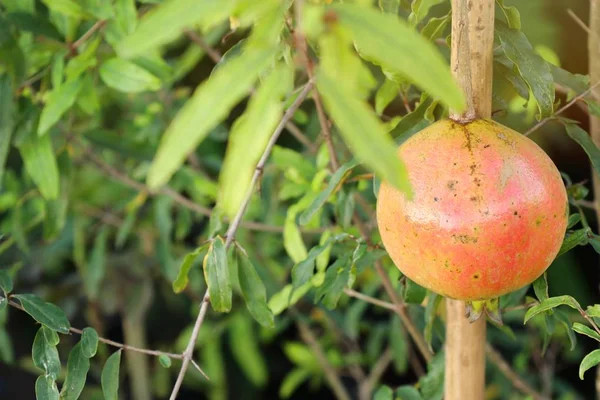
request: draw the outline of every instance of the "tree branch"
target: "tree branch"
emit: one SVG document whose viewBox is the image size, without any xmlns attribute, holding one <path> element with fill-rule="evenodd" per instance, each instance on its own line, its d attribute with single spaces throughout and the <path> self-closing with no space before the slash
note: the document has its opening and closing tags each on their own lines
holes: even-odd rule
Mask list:
<svg viewBox="0 0 600 400">
<path fill-rule="evenodd" d="M 600 81 L 598 81 L 588 89 L 575 97 L 570 101 L 563 106 L 550 116 L 540 121 L 535 125 L 524 133 L 525 136 L 529 136 L 535 131 L 547 123 L 548 121 L 556 118 L 556 116 L 562 113 L 583 98 L 590 94 L 594 89 L 600 85 Z"/>
<path fill-rule="evenodd" d="M 304 87 L 302 91 L 289 108 L 285 112 L 279 124 L 274 131 L 259 161 L 256 166 L 251 182 L 245 197 L 238 211 L 227 230 L 225 246 L 228 249 L 233 242 L 237 231 L 241 224 L 241 221 L 245 213 L 251 197 L 260 178 L 265 165 L 276 142 L 288 121 L 292 118 L 295 112 L 306 98 L 313 86 L 313 82 L 311 79 Z M 193 350 L 208 308 L 209 300 L 208 289 L 205 294 L 189 341 L 185 351 L 182 355 L 183 362 L 169 400 L 175 400 L 181 387 L 186 372 L 193 354 Z"/>
<path fill-rule="evenodd" d="M 509 379 L 515 388 L 523 393 L 531 396 L 536 400 L 545 400 L 545 398 L 528 384 L 520 378 L 520 377 L 517 373 L 513 371 L 509 364 L 504 360 L 501 354 L 497 351 L 488 343 L 486 343 L 486 353 L 489 359 L 502 373 L 505 377 Z M 393 310 L 396 308 L 394 304 L 380 300 L 350 289 L 343 290 L 347 295 L 386 309 Z"/>
<path fill-rule="evenodd" d="M 154 195 L 164 195 L 170 198 L 181 206 L 197 214 L 204 216 L 211 216 L 212 209 L 200 205 L 187 198 L 166 185 L 157 191 L 153 192 L 144 184 L 132 179 L 122 172 L 116 169 L 106 162 L 87 147 L 83 147 L 86 157 L 99 167 L 105 174 L 110 176 L 115 180 L 137 191 L 146 193 L 151 196 Z M 260 222 L 250 221 L 244 221 L 240 225 L 247 229 L 264 232 L 279 233 L 283 233 L 283 227 L 265 224 Z M 325 229 L 312 229 L 308 230 L 304 229 L 301 232 L 311 234 L 321 234 Z"/>
</svg>

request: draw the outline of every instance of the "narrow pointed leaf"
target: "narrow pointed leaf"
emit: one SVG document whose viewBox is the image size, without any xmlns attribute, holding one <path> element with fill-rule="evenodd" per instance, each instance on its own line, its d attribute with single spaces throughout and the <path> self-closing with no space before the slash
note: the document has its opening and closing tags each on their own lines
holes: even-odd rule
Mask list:
<svg viewBox="0 0 600 400">
<path fill-rule="evenodd" d="M 84 356 L 88 358 L 91 358 L 95 356 L 97 349 L 99 336 L 95 329 L 89 327 L 83 328 L 80 344 L 81 342 L 81 350 Z"/>
<path fill-rule="evenodd" d="M 338 127 L 344 139 L 357 158 L 365 163 L 377 174 L 394 186 L 400 189 L 410 198 L 411 188 L 405 166 L 396 153 L 396 147 L 393 141 L 385 131 L 383 126 L 369 107 L 363 102 L 346 91 L 331 78 L 319 73 L 318 80 L 318 87 L 330 116 Z"/>
<path fill-rule="evenodd" d="M 13 282 L 7 270 L 3 269 L 0 269 L 0 289 L 4 292 L 5 296 L 12 292 L 13 288 Z"/>
<path fill-rule="evenodd" d="M 245 255 L 240 252 L 236 252 L 238 263 L 238 278 L 241 290 L 248 309 L 255 320 L 265 327 L 274 327 L 274 317 L 272 312 L 267 303 L 267 299 L 266 290 L 262 281 L 250 259 Z"/>
<path fill-rule="evenodd" d="M 521 31 L 509 28 L 507 25 L 500 21 L 496 20 L 495 30 L 500 42 L 505 55 L 514 63 L 536 99 L 540 118 L 544 118 L 552 115 L 555 94 L 553 77 L 549 66 L 543 58 L 536 53 L 526 37 Z"/>
<path fill-rule="evenodd" d="M 12 92 L 12 81 L 9 74 L 4 73 L 0 75 L 0 121 L 2 121 L 0 124 L 0 191 L 2 188 L 2 184 L 6 160 L 10 146 L 14 122 L 14 104 Z"/>
<path fill-rule="evenodd" d="M 101 375 L 101 383 L 103 395 L 105 400 L 118 400 L 119 378 L 120 362 L 122 350 L 119 350 L 112 354 L 107 360 L 103 368 Z"/>
<path fill-rule="evenodd" d="M 584 374 L 587 370 L 599 364 L 600 362 L 600 350 L 595 350 L 588 354 L 587 354 L 581 362 L 579 370 L 579 377 L 582 381 L 583 380 Z"/>
<path fill-rule="evenodd" d="M 205 278 L 209 293 L 211 306 L 216 312 L 230 312 L 232 304 L 232 290 L 227 261 L 227 254 L 223 240 L 218 236 L 211 244 L 205 257 L 203 265 Z"/>
<path fill-rule="evenodd" d="M 36 367 L 43 371 L 47 376 L 51 376 L 53 379 L 57 379 L 60 373 L 61 367 L 58 351 L 56 347 L 56 343 L 52 343 L 49 341 L 44 333 L 45 327 L 41 325 L 35 337 L 32 348 L 32 359 L 35 367 Z"/>
<path fill-rule="evenodd" d="M 57 198 L 59 193 L 59 173 L 57 163 L 51 141 L 50 136 L 46 135 L 40 137 L 32 133 L 26 136 L 19 146 L 19 150 L 27 171 L 46 200 L 52 200 Z"/>
<path fill-rule="evenodd" d="M 57 332 L 68 334 L 69 332 L 70 324 L 63 310 L 53 304 L 44 302 L 42 299 L 35 295 L 31 294 L 20 294 L 12 296 L 17 299 L 18 299 L 26 312 L 38 322 Z"/>
<path fill-rule="evenodd" d="M 536 315 L 545 311 L 550 310 L 561 305 L 565 305 L 577 310 L 581 309 L 579 304 L 573 297 L 566 295 L 561 296 L 552 297 L 545 300 L 539 304 L 530 308 L 525 315 L 524 319 L 524 323 L 527 323 L 527 321 Z"/>
<path fill-rule="evenodd" d="M 359 164 L 357 161 L 350 161 L 341 166 L 332 176 L 325 190 L 320 193 L 308 207 L 308 208 L 301 213 L 299 220 L 301 225 L 306 225 L 320 208 L 324 205 L 329 198 L 339 187 L 345 178 L 350 172 L 355 167 Z"/>
<path fill-rule="evenodd" d="M 176 293 L 181 293 L 187 287 L 189 279 L 188 278 L 189 272 L 195 261 L 200 254 L 206 250 L 208 243 L 199 247 L 185 256 L 176 278 L 172 285 L 173 291 Z"/>
<path fill-rule="evenodd" d="M 50 376 L 42 375 L 37 378 L 35 385 L 35 394 L 37 400 L 59 400 L 59 394 L 58 389 L 56 383 Z"/>
<path fill-rule="evenodd" d="M 118 58 L 113 58 L 103 63 L 99 70 L 100 76 L 103 82 L 110 88 L 126 93 L 138 93 L 146 91 L 155 91 L 160 89 L 161 85 L 160 79 L 143 68 L 132 62 Z"/>
<path fill-rule="evenodd" d="M 578 144 L 581 146 L 588 156 L 595 171 L 600 175 L 600 149 L 595 145 L 590 136 L 587 132 L 577 125 L 573 124 L 567 124 L 566 127 L 567 134 Z"/>
<path fill-rule="evenodd" d="M 59 90 L 53 90 L 49 95 L 41 114 L 37 132 L 40 136 L 45 134 L 50 128 L 56 124 L 65 113 L 67 111 L 72 107 L 82 86 L 82 81 L 79 79 L 75 79 L 60 86 Z"/>
<path fill-rule="evenodd" d="M 203 83 L 198 87 L 193 95 L 182 108 L 164 134 L 148 175 L 148 185 L 152 188 L 156 188 L 166 183 L 183 162 L 185 158 L 208 134 L 213 128 L 227 116 L 233 106 L 241 100 L 249 91 L 260 73 L 270 63 L 272 51 L 268 50 L 259 50 L 252 48 L 224 64 Z"/>
<path fill-rule="evenodd" d="M 86 382 L 87 373 L 90 366 L 89 358 L 84 355 L 81 342 L 78 342 L 72 349 L 69 354 L 67 365 L 67 374 L 60 393 L 60 400 L 77 400 L 80 396 Z"/>
<path fill-rule="evenodd" d="M 580 334 L 585 335 L 599 342 L 600 342 L 600 334 L 598 333 L 594 330 L 590 328 L 589 327 L 577 322 L 575 322 L 572 327 L 574 331 Z"/>
<path fill-rule="evenodd" d="M 245 113 L 237 119 L 231 130 L 226 154 L 219 180 L 219 192 L 218 203 L 228 217 L 232 218 L 238 210 L 247 192 L 256 166 L 261 157 L 274 130 L 282 116 L 283 106 L 281 99 L 292 87 L 292 72 L 286 65 L 278 65 L 261 84 L 251 98 Z"/>
<path fill-rule="evenodd" d="M 182 33 L 185 28 L 189 28 L 197 24 L 208 25 L 215 25 L 229 16 L 236 1 L 232 0 L 168 0 L 149 12 L 140 20 L 134 32 L 119 43 L 117 51 L 122 57 L 129 58 L 146 53 L 150 50 L 167 43 L 173 40 Z"/>
<path fill-rule="evenodd" d="M 451 75 L 449 66 L 432 43 L 427 40 L 395 15 L 383 14 L 372 8 L 347 3 L 334 6 L 333 9 L 343 25 L 349 29 L 358 48 L 360 54 L 370 61 L 382 66 L 385 70 L 405 76 L 415 84 L 453 109 L 462 110 L 466 104 L 463 94 Z"/>
</svg>

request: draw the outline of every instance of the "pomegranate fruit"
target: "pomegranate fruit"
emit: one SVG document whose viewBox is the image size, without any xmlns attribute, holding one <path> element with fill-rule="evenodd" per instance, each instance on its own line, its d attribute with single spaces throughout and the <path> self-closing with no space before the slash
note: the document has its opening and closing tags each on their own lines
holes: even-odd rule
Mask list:
<svg viewBox="0 0 600 400">
<path fill-rule="evenodd" d="M 450 120 L 439 121 L 411 137 L 399 147 L 398 153 L 407 166 L 409 179 L 413 189 L 413 198 L 409 200 L 400 192 L 384 182 L 380 186 L 377 203 L 377 219 L 383 243 L 394 263 L 408 277 L 420 285 L 444 296 L 477 304 L 475 312 L 480 314 L 482 306 L 497 307 L 497 297 L 520 288 L 532 282 L 544 272 L 556 256 L 564 238 L 568 216 L 568 203 L 566 191 L 559 172 L 545 152 L 530 139 L 494 121 L 481 119 L 464 124 Z"/>
</svg>

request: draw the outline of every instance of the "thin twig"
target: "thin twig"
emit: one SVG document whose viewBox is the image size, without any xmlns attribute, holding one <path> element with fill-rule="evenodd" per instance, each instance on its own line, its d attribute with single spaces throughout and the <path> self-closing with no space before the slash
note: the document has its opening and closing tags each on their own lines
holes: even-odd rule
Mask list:
<svg viewBox="0 0 600 400">
<path fill-rule="evenodd" d="M 113 347 L 128 351 L 144 354 L 157 357 L 161 356 L 165 356 L 174 359 L 182 359 L 183 355 L 181 354 L 141 348 L 121 343 L 102 337 L 98 337 L 98 341 Z M 24 308 L 20 304 L 13 300 L 9 300 L 8 303 L 11 306 L 22 311 L 26 312 Z M 70 326 L 69 331 L 74 334 L 83 335 L 83 330 Z M 207 375 L 202 371 L 200 367 L 197 367 L 202 374 L 205 376 Z M 6 298 L 0 295 L 0 299 L 5 300 Z"/>
<path fill-rule="evenodd" d="M 331 132 L 318 90 L 314 89 L 312 96 L 314 101 L 321 130 L 322 135 L 326 143 L 330 157 L 330 162 L 332 170 L 334 171 L 338 169 L 340 165 L 338 159 L 332 139 Z M 296 45 L 299 50 L 301 57 L 307 73 L 310 79 L 314 79 L 314 65 L 308 53 L 308 44 L 303 32 L 303 27 L 301 23 L 300 17 L 302 14 L 303 1 L 299 0 L 294 2 L 294 10 L 297 21 L 297 28 L 295 31 Z"/>
<path fill-rule="evenodd" d="M 186 35 L 196 44 L 205 51 L 214 63 L 216 64 L 220 62 L 222 58 L 222 54 L 218 51 L 213 48 L 199 35 L 195 32 L 191 30 L 185 30 Z M 289 132 L 312 153 L 316 153 L 316 147 L 302 132 L 291 120 L 286 123 L 285 128 Z"/>
<path fill-rule="evenodd" d="M 486 348 L 485 348 L 488 358 L 500 371 L 507 379 L 509 379 L 514 387 L 523 393 L 533 397 L 533 399 L 537 400 L 548 399 L 536 391 L 515 372 L 513 371 L 511 367 L 503 358 L 501 354 L 488 343 L 486 343 Z"/>
<path fill-rule="evenodd" d="M 92 36 L 94 33 L 106 25 L 107 21 L 108 20 L 102 20 L 98 21 L 87 31 L 77 40 L 70 46 L 71 52 L 73 52 Z"/>
<path fill-rule="evenodd" d="M 535 131 L 544 125 L 550 120 L 555 119 L 556 116 L 562 113 L 583 98 L 589 94 L 600 84 L 600 80 L 583 92 L 575 97 L 570 101 L 563 106 L 550 116 L 540 121 L 530 129 L 524 133 L 525 136 L 529 136 Z"/>
<path fill-rule="evenodd" d="M 185 197 L 176 191 L 169 187 L 165 186 L 157 191 L 153 192 L 144 184 L 132 179 L 103 160 L 89 148 L 84 148 L 85 155 L 100 168 L 104 172 L 119 182 L 136 190 L 151 195 L 161 194 L 170 198 L 181 206 L 203 216 L 211 216 L 212 209 L 200 205 Z M 260 222 L 250 221 L 245 221 L 241 223 L 244 228 L 257 231 L 277 233 L 283 232 L 283 227 L 265 224 Z M 303 228 L 302 233 L 318 234 L 322 233 L 325 229 L 314 229 L 304 230 Z"/>
<path fill-rule="evenodd" d="M 354 290 L 349 288 L 345 288 L 344 293 L 350 297 L 353 297 L 366 302 L 392 311 L 396 311 L 396 307 L 394 304 L 381 300 L 377 299 Z"/>
<path fill-rule="evenodd" d="M 374 365 L 368 377 L 363 383 L 359 389 L 363 398 L 369 398 L 375 386 L 379 381 L 393 359 L 393 354 L 391 348 L 388 347 L 380 357 Z"/>
<path fill-rule="evenodd" d="M 597 37 L 596 33 L 591 31 L 589 27 L 570 9 L 567 9 L 567 13 L 576 23 L 578 25 L 585 31 L 588 35 Z"/>
<path fill-rule="evenodd" d="M 189 341 L 184 352 L 182 354 L 182 364 L 176 381 L 173 388 L 170 398 L 170 400 L 175 400 L 183 382 L 184 377 L 190 362 L 193 356 L 193 353 L 197 338 L 209 305 L 209 300 L 208 289 L 202 301 L 198 315 Z"/>
<path fill-rule="evenodd" d="M 343 385 L 336 372 L 330 364 L 326 356 L 319 345 L 316 338 L 312 332 L 304 322 L 298 319 L 297 324 L 302 338 L 309 346 L 323 368 L 323 371 L 335 395 L 338 400 L 350 400 L 351 398 Z"/>
<path fill-rule="evenodd" d="M 251 197 L 260 178 L 265 165 L 275 144 L 285 125 L 293 116 L 295 112 L 306 98 L 313 86 L 312 80 L 307 83 L 302 91 L 296 99 L 284 114 L 281 121 L 273 133 L 256 167 L 248 190 L 242 203 L 228 229 L 226 235 L 225 247 L 228 248 L 233 242 L 237 231 L 241 224 L 241 221 L 245 213 Z M 187 346 L 183 354 L 183 362 L 169 400 L 175 400 L 178 394 L 186 372 L 193 354 L 193 350 L 209 304 L 209 294 L 207 290 Z"/>
<path fill-rule="evenodd" d="M 204 50 L 211 59 L 215 64 L 221 62 L 222 56 L 220 52 L 214 49 L 199 35 L 194 31 L 189 29 L 183 30 L 188 37 L 188 38 L 196 44 L 203 50 Z"/>
</svg>

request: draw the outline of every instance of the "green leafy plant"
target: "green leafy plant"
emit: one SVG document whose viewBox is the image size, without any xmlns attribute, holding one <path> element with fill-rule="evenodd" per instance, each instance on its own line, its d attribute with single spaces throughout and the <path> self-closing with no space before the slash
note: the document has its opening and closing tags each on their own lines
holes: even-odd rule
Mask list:
<svg viewBox="0 0 600 400">
<path fill-rule="evenodd" d="M 380 180 L 388 182 L 410 199 L 414 190 L 396 147 L 421 130 L 467 103 L 449 68 L 451 11 L 449 1 L 155 0 L 134 1 L 0 0 L 0 363 L 30 379 L 32 385 L 16 389 L 22 398 L 53 399 L 184 398 L 202 393 L 208 398 L 306 398 L 312 390 L 327 399 L 442 399 L 444 388 L 444 308 L 442 298 L 402 275 L 388 257 L 373 219 Z M 504 325 L 492 322 L 486 347 L 489 398 L 568 398 L 593 396 L 568 375 L 553 379 L 558 355 L 568 365 L 580 365 L 577 378 L 591 380 L 589 369 L 600 363 L 600 308 L 596 291 L 569 292 L 550 278 L 562 263 L 578 271 L 574 254 L 588 250 L 600 253 L 600 240 L 590 212 L 598 206 L 588 200 L 589 183 L 574 182 L 563 173 L 571 213 L 559 256 L 550 270 L 531 285 L 499 298 Z M 494 117 L 548 147 L 544 137 L 553 134 L 588 156 L 594 174 L 600 173 L 600 152 L 595 141 L 569 112 L 578 106 L 596 118 L 599 107 L 592 93 L 598 84 L 553 64 L 528 38 L 525 11 L 498 0 L 495 27 L 493 98 Z"/>
</svg>

